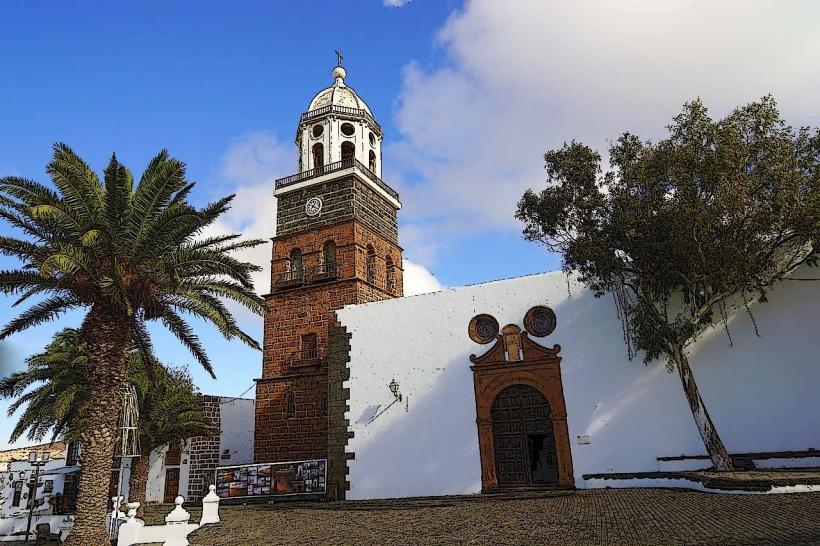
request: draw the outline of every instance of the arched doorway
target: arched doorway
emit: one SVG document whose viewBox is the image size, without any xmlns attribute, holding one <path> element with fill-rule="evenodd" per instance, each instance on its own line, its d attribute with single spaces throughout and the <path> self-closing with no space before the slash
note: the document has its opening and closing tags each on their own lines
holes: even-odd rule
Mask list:
<svg viewBox="0 0 820 546">
<path fill-rule="evenodd" d="M 518 486 L 552 484 L 558 484 L 558 465 L 549 403 L 542 393 L 528 385 L 516 384 L 503 389 L 494 400 L 491 410 L 492 428 L 498 486 Z"/>
</svg>

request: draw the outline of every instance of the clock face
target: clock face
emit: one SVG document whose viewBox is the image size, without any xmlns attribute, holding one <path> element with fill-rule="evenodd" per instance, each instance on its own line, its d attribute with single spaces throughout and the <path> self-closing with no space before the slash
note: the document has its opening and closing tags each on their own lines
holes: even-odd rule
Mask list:
<svg viewBox="0 0 820 546">
<path fill-rule="evenodd" d="M 321 198 L 317 197 L 312 197 L 308 199 L 305 205 L 305 211 L 307 215 L 312 217 L 317 216 L 320 212 L 322 208 L 322 202 Z"/>
</svg>

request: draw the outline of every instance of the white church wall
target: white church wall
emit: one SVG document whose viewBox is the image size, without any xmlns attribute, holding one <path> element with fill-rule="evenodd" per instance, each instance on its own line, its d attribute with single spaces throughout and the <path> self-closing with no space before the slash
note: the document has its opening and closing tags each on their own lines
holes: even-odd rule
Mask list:
<svg viewBox="0 0 820 546">
<path fill-rule="evenodd" d="M 228 465 L 247 464 L 253 462 L 253 452 L 255 417 L 255 399 L 231 398 L 224 397 L 220 402 L 220 420 L 221 424 L 220 439 L 220 465 Z"/>
<path fill-rule="evenodd" d="M 594 298 L 586 288 L 572 281 L 570 297 L 565 276 L 559 271 L 345 308 L 336 314 L 351 335 L 349 419 L 355 434 L 347 446 L 356 458 L 349 462 L 351 488 L 348 497 L 353 499 L 480 492 L 480 468 L 470 354 L 483 354 L 490 346 L 478 346 L 467 337 L 467 322 L 478 313 L 492 314 L 502 326 L 509 323 L 521 325 L 527 309 L 538 304 L 548 305 L 556 312 L 558 327 L 548 338 L 533 338 L 543 345 L 561 344 L 561 364 L 576 487 L 614 486 L 613 482 L 583 480 L 583 474 L 685 469 L 708 466 L 708 461 L 657 462 L 657 456 L 705 454 L 676 373 L 667 373 L 663 363 L 643 365 L 640 354 L 633 362 L 627 359 L 622 332 L 611 297 Z M 753 306 L 761 337 L 756 337 L 749 316 L 739 314 L 729 323 L 734 346 L 730 348 L 722 328 L 705 337 L 690 350 L 690 362 L 703 397 L 729 452 L 800 450 L 814 447 L 820 437 L 820 396 L 820 366 L 817 361 L 820 292 L 816 283 L 783 281 L 766 303 Z M 396 404 L 368 425 L 369 418 L 393 400 L 387 385 L 395 378 L 407 403 Z M 816 277 L 816 270 L 806 268 L 794 277 Z M 578 436 L 589 436 L 589 444 L 578 444 Z"/>
</svg>

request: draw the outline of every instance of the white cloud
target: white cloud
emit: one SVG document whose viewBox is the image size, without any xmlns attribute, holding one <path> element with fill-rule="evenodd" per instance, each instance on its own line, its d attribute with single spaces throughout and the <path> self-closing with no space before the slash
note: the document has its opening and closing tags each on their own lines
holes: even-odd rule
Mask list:
<svg viewBox="0 0 820 546">
<path fill-rule="evenodd" d="M 275 235 L 276 217 L 276 204 L 273 195 L 273 183 L 275 179 L 290 174 L 294 169 L 296 154 L 293 144 L 280 142 L 272 132 L 259 131 L 248 134 L 233 141 L 221 159 L 220 177 L 237 185 L 233 191 L 236 195 L 231 205 L 231 209 L 210 226 L 204 236 L 228 233 L 241 233 L 245 239 L 255 238 L 268 240 Z M 255 248 L 238 252 L 235 256 L 262 266 L 263 270 L 253 275 L 255 290 L 262 295 L 270 290 L 270 273 L 271 243 L 266 243 Z"/>
<path fill-rule="evenodd" d="M 413 0 L 384 0 L 382 4 L 386 7 L 400 8 L 410 3 Z"/>
<path fill-rule="evenodd" d="M 428 269 L 423 266 L 405 259 L 403 262 L 403 281 L 404 295 L 409 296 L 443 290 L 445 287 Z"/>
<path fill-rule="evenodd" d="M 715 116 L 772 92 L 786 118 L 795 125 L 820 123 L 813 89 L 820 87 L 820 45 L 815 28 L 820 16 L 820 2 L 801 0 L 786 4 L 761 0 L 704 0 L 567 2 L 556 0 L 521 0 L 511 4 L 494 0 L 474 0 L 452 15 L 437 37 L 447 57 L 443 67 L 430 72 L 413 63 L 406 67 L 395 117 L 402 139 L 386 146 L 386 178 L 398 185 L 404 202 L 403 219 L 413 226 L 413 246 L 425 250 L 415 259 L 429 264 L 437 250 L 466 230 L 521 229 L 513 217 L 515 204 L 525 189 L 543 184 L 543 152 L 576 138 L 604 152 L 607 144 L 628 129 L 646 138 L 658 138 L 684 103 L 700 95 Z M 442 225 L 449 234 L 442 238 Z"/>
<path fill-rule="evenodd" d="M 243 184 L 249 184 L 253 185 L 266 184 L 272 193 L 273 183 L 273 178 L 284 176 L 291 173 L 296 167 L 296 149 L 292 143 L 282 143 L 272 131 L 254 131 L 233 140 L 221 160 L 220 175 L 227 180 Z"/>
</svg>

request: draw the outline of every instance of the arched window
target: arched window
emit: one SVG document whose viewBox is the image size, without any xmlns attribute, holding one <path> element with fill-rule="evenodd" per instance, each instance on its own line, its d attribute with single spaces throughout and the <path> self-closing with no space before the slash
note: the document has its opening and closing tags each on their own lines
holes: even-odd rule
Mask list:
<svg viewBox="0 0 820 546">
<path fill-rule="evenodd" d="M 316 168 L 324 166 L 324 150 L 323 144 L 319 143 L 315 143 L 312 148 L 313 160 L 313 167 Z"/>
<path fill-rule="evenodd" d="M 318 358 L 318 341 L 316 333 L 309 333 L 301 336 L 301 363 L 306 364 L 309 362 L 315 362 Z"/>
<path fill-rule="evenodd" d="M 334 241 L 325 241 L 323 248 L 324 272 L 328 274 L 335 274 L 337 271 L 336 246 Z"/>
<path fill-rule="evenodd" d="M 327 393 L 323 392 L 320 396 L 319 405 L 319 411 L 321 416 L 327 416 L 328 402 Z"/>
<path fill-rule="evenodd" d="M 292 250 L 289 258 L 290 274 L 291 280 L 297 279 L 301 279 L 303 275 L 302 255 L 301 250 L 297 248 Z"/>
<path fill-rule="evenodd" d="M 386 288 L 388 292 L 395 292 L 395 268 L 393 260 L 391 255 L 388 255 L 386 259 Z"/>
<path fill-rule="evenodd" d="M 375 251 L 372 245 L 368 245 L 367 249 L 366 272 L 367 280 L 372 283 L 375 283 L 376 274 L 375 273 Z"/>
<path fill-rule="evenodd" d="M 349 141 L 344 141 L 341 146 L 341 158 L 344 162 L 344 160 L 352 160 L 355 156 L 355 145 Z"/>
<path fill-rule="evenodd" d="M 286 412 L 289 417 L 293 417 L 295 414 L 295 394 L 291 391 L 287 393 L 286 400 Z"/>
<path fill-rule="evenodd" d="M 369 168 L 374 174 L 376 171 L 376 155 L 375 153 L 372 149 L 369 153 Z"/>
</svg>

